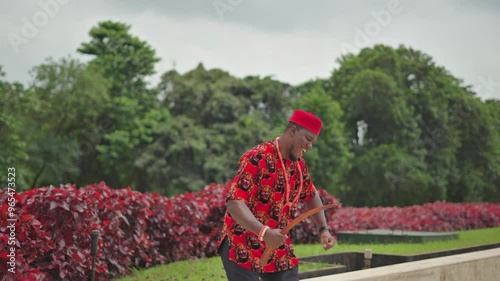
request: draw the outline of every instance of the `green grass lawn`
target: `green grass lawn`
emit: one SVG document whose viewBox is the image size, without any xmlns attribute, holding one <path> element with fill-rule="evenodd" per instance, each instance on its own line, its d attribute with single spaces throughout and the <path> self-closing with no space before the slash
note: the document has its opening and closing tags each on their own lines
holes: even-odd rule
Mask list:
<svg viewBox="0 0 500 281">
<path fill-rule="evenodd" d="M 500 227 L 498 228 L 493 228 L 465 231 L 458 231 L 459 239 L 454 240 L 420 243 L 378 244 L 339 244 L 327 252 L 323 251 L 322 247 L 318 244 L 295 245 L 295 253 L 299 257 L 329 253 L 335 253 L 351 251 L 363 251 L 366 249 L 372 249 L 373 253 L 396 254 L 415 254 L 460 248 L 500 242 Z M 140 270 L 132 269 L 133 274 L 125 277 L 114 279 L 116 281 L 140 281 L 144 280 L 153 281 L 172 281 L 176 280 L 181 281 L 198 281 L 202 280 L 211 281 L 226 280 L 225 273 L 219 257 L 213 257 L 211 258 L 182 261 L 160 266 L 153 267 L 146 270 L 142 269 Z M 301 266 L 298 270 L 302 270 Z"/>
</svg>

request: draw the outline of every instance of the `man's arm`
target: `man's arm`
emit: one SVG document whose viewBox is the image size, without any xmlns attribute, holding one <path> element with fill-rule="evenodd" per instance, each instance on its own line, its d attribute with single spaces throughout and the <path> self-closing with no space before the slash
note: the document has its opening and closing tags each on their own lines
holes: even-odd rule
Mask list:
<svg viewBox="0 0 500 281">
<path fill-rule="evenodd" d="M 227 210 L 233 219 L 244 228 L 256 234 L 258 234 L 263 226 L 263 224 L 259 222 L 253 214 L 245 203 L 239 200 L 227 200 Z"/>
<path fill-rule="evenodd" d="M 316 192 L 315 196 L 310 200 L 304 202 L 306 209 L 309 210 L 319 207 L 323 206 L 320 196 L 318 192 Z M 313 221 L 314 221 L 317 228 L 319 228 L 323 226 L 327 226 L 326 217 L 325 219 L 324 210 L 313 215 L 312 216 Z"/>
<path fill-rule="evenodd" d="M 323 249 L 327 250 L 331 248 L 335 245 L 335 239 L 331 235 L 330 231 L 324 231 L 320 232 L 320 239 L 323 244 Z M 306 209 L 309 210 L 319 207 L 323 206 L 320 196 L 318 192 L 316 192 L 315 196 L 309 200 L 304 202 Z M 318 228 L 325 226 L 327 226 L 327 224 L 325 216 L 324 211 L 322 211 L 312 215 L 312 218 Z"/>
<path fill-rule="evenodd" d="M 256 219 L 256 218 L 245 203 L 241 201 L 237 200 L 227 200 L 227 210 L 233 219 L 244 228 L 258 235 L 258 234 L 264 225 Z M 279 229 L 269 229 L 265 232 L 264 239 L 266 244 L 274 248 L 280 247 L 286 240 L 287 236 L 281 233 Z"/>
</svg>

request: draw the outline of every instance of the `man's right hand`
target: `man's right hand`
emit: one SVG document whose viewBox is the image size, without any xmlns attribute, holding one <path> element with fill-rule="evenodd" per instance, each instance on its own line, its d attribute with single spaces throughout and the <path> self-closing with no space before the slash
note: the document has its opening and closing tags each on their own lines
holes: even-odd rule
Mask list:
<svg viewBox="0 0 500 281">
<path fill-rule="evenodd" d="M 264 242 L 269 246 L 273 248 L 278 248 L 282 245 L 283 245 L 287 238 L 287 235 L 281 233 L 281 229 L 269 229 L 265 232 L 264 237 Z"/>
</svg>

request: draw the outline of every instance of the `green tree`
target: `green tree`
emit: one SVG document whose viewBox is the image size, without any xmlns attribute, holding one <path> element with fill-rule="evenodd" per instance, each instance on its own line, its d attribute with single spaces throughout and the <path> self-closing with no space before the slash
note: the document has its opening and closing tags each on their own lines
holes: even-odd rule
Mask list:
<svg viewBox="0 0 500 281">
<path fill-rule="evenodd" d="M 117 116 L 127 116 L 131 119 L 115 118 L 112 119 L 117 121 L 113 124 L 116 128 L 105 135 L 102 144 L 97 145 L 99 163 L 103 163 L 103 170 L 104 174 L 102 179 L 111 185 L 131 185 L 135 188 L 141 191 L 146 191 L 152 188 L 155 184 L 152 178 L 148 177 L 146 171 L 149 166 L 141 164 L 141 159 L 147 148 L 147 146 L 155 141 L 157 137 L 155 130 L 162 124 L 170 120 L 170 113 L 165 109 L 160 109 L 152 108 L 141 115 L 143 109 L 137 100 L 124 97 L 114 98 L 116 108 L 112 115 Z"/>
<path fill-rule="evenodd" d="M 316 186 L 323 188 L 334 194 L 338 194 L 346 188 L 345 183 L 345 178 L 351 167 L 352 155 L 348 148 L 348 140 L 346 136 L 343 118 L 344 113 L 339 103 L 333 100 L 324 90 L 319 80 L 314 87 L 307 93 L 301 96 L 295 104 L 295 108 L 299 108 L 311 112 L 320 117 L 323 123 L 323 126 L 318 140 L 313 149 L 304 156 L 310 169 L 312 178 Z"/>
<path fill-rule="evenodd" d="M 202 165 L 206 158 L 206 135 L 201 127 L 188 117 L 180 115 L 175 118 L 161 124 L 155 128 L 155 137 L 153 142 L 145 148 L 144 153 L 139 157 L 138 162 L 143 168 L 144 166 L 148 177 L 154 179 L 153 184 L 159 184 L 151 188 L 166 194 L 175 194 L 188 191 L 198 190 L 203 187 L 206 183 L 203 179 L 203 174 Z"/>
<path fill-rule="evenodd" d="M 433 196 L 434 191 L 430 187 L 431 177 L 426 173 L 425 164 L 422 158 L 409 154 L 405 149 L 393 144 L 382 144 L 374 147 L 356 147 L 354 151 L 356 155 L 352 163 L 353 168 L 348 175 L 346 181 L 350 184 L 350 188 L 340 193 L 339 197 L 347 204 L 355 206 L 374 206 L 379 205 L 388 206 L 392 206 L 396 205 L 401 206 L 427 203 Z"/>
<path fill-rule="evenodd" d="M 83 158 L 90 154 L 95 153 L 95 143 L 87 136 L 98 134 L 96 127 L 98 118 L 109 102 L 108 91 L 109 84 L 93 66 L 88 66 L 76 60 L 64 58 L 58 61 L 48 59 L 45 63 L 35 67 L 32 72 L 33 80 L 29 89 L 24 95 L 34 104 L 24 114 L 22 118 L 26 121 L 23 125 L 24 137 L 28 144 L 26 150 L 29 156 L 26 166 L 31 172 L 31 186 L 47 185 L 71 182 L 79 183 L 80 166 Z"/>
<path fill-rule="evenodd" d="M 487 122 L 491 124 L 491 129 L 489 132 L 490 136 L 487 141 L 488 147 L 491 147 L 491 153 L 482 155 L 486 156 L 488 160 L 484 165 L 486 169 L 485 178 L 488 179 L 488 186 L 484 193 L 484 197 L 485 201 L 496 202 L 500 202 L 500 166 L 499 168 L 500 157 L 500 100 L 490 99 L 485 102 L 489 116 L 489 117 Z"/>
<path fill-rule="evenodd" d="M 16 168 L 16 180 L 14 188 L 18 191 L 29 189 L 28 182 L 28 176 L 26 171 L 21 165 L 29 158 L 26 151 L 27 141 L 22 137 L 20 127 L 23 123 L 21 117 L 24 109 L 30 105 L 23 96 L 24 89 L 20 83 L 11 83 L 4 80 L 5 74 L 0 65 L 0 164 L 1 172 L 0 177 L 1 187 L 7 187 L 7 168 Z"/>
<path fill-rule="evenodd" d="M 212 182 L 224 182 L 233 177 L 236 171 L 239 158 L 244 151 L 263 141 L 272 139 L 284 126 L 283 120 L 290 111 L 290 102 L 287 98 L 287 92 L 291 89 L 288 85 L 267 77 L 262 78 L 249 76 L 242 79 L 238 79 L 219 69 L 206 70 L 200 63 L 196 68 L 182 75 L 173 70 L 165 73 L 159 86 L 162 103 L 172 113 L 172 120 L 163 125 L 156 142 L 148 147 L 148 152 L 143 155 L 145 166 L 149 167 L 155 178 L 163 177 L 163 189 L 168 189 L 167 193 L 171 194 L 187 190 L 199 189 Z M 149 155 L 160 155 L 161 161 L 154 162 L 154 158 Z"/>
<path fill-rule="evenodd" d="M 227 72 L 217 69 L 208 70 L 200 63 L 196 68 L 182 75 L 174 71 L 168 71 L 163 75 L 160 85 L 160 91 L 164 98 L 163 104 L 168 107 L 173 115 L 186 115 L 207 127 L 215 123 L 233 123 L 241 116 L 247 114 L 258 113 L 266 121 L 273 125 L 282 123 L 289 113 L 292 101 L 289 99 L 291 87 L 287 84 L 274 80 L 269 77 L 262 78 L 251 76 L 240 79 L 230 76 Z"/>
<path fill-rule="evenodd" d="M 468 95 L 456 100 L 453 110 L 453 116 L 452 123 L 460 133 L 460 144 L 456 152 L 456 158 L 459 159 L 458 164 L 457 182 L 448 189 L 448 199 L 454 201 L 498 201 L 499 197 L 490 197 L 500 189 L 497 184 L 500 176 L 500 140 L 498 123 L 498 119 L 495 120 L 495 110 L 498 111 L 498 105 L 495 109 L 495 103 L 491 103 L 486 104 L 476 97 Z"/>
<path fill-rule="evenodd" d="M 460 143 L 460 133 L 453 124 L 453 119 L 459 111 L 455 109 L 457 102 L 465 96 L 465 90 L 461 85 L 461 81 L 451 75 L 445 68 L 436 65 L 430 56 L 419 51 L 408 48 L 400 47 L 397 51 L 402 60 L 401 66 L 403 79 L 401 82 L 408 98 L 408 103 L 415 108 L 416 117 L 421 133 L 417 143 L 419 149 L 424 151 L 424 160 L 427 165 L 426 173 L 432 177 L 430 188 L 436 191 L 436 196 L 427 199 L 430 201 L 440 199 L 453 200 L 449 196 L 449 190 L 455 186 L 458 180 L 458 162 L 462 160 L 455 156 Z"/>
<path fill-rule="evenodd" d="M 155 101 L 154 92 L 146 91 L 146 78 L 154 73 L 154 64 L 161 60 L 156 56 L 156 53 L 147 42 L 141 40 L 137 37 L 130 34 L 130 26 L 123 23 L 111 21 L 102 21 L 90 30 L 89 34 L 91 38 L 89 42 L 84 42 L 78 50 L 79 53 L 90 55 L 94 57 L 91 63 L 103 71 L 105 77 L 111 80 L 111 86 L 110 93 L 112 98 L 125 96 L 131 98 L 140 100 L 141 104 L 151 106 Z"/>
<path fill-rule="evenodd" d="M 407 101 L 407 97 L 404 89 L 401 85 L 401 60 L 395 51 L 387 47 L 377 46 L 372 49 L 363 49 L 358 56 L 350 55 L 344 57 L 339 60 L 341 67 L 333 73 L 329 86 L 331 95 L 337 99 L 345 110 L 345 119 L 347 131 L 347 137 L 350 141 L 350 150 L 355 157 L 352 163 L 352 168 L 346 178 L 346 189 L 338 195 L 345 203 L 360 206 L 365 205 L 400 204 L 404 201 L 392 197 L 380 196 L 393 193 L 396 188 L 401 189 L 400 185 L 404 183 L 405 193 L 414 194 L 422 190 L 429 190 L 430 186 L 418 186 L 422 183 L 428 183 L 427 178 L 415 179 L 414 174 L 425 175 L 426 166 L 423 160 L 423 152 L 418 142 L 421 132 L 415 117 L 414 109 Z"/>
<path fill-rule="evenodd" d="M 353 142 L 350 148 L 355 155 L 352 168 L 346 183 L 349 189 L 343 196 L 343 202 L 359 205 L 402 205 L 444 199 L 456 201 L 485 199 L 484 190 L 493 190 L 485 173 L 487 166 L 496 165 L 493 157 L 485 161 L 485 155 L 495 154 L 493 143 L 485 141 L 483 136 L 491 139 L 493 135 L 491 124 L 482 109 L 482 103 L 463 85 L 462 81 L 454 77 L 444 68 L 436 65 L 430 56 L 419 51 L 402 46 L 396 49 L 381 45 L 364 49 L 357 55 L 350 54 L 339 59 L 340 68 L 334 71 L 329 83 L 325 83 L 327 91 L 332 97 L 340 102 L 346 113 L 345 117 L 348 136 Z M 472 147 L 481 152 L 482 158 L 474 157 L 466 152 Z M 376 195 L 365 196 L 360 198 L 360 194 L 367 194 L 373 192 L 384 194 L 383 198 Z M 463 113 L 477 118 L 464 118 Z M 456 119 L 462 120 L 458 126 Z M 379 179 L 386 178 L 385 183 Z"/>
<path fill-rule="evenodd" d="M 148 88 L 147 78 L 154 73 L 154 66 L 159 60 L 154 49 L 146 42 L 130 34 L 130 26 L 123 23 L 111 21 L 101 21 L 89 31 L 90 41 L 82 43 L 77 52 L 93 56 L 90 65 L 102 70 L 105 78 L 111 81 L 110 94 L 111 102 L 106 110 L 100 113 L 100 120 L 108 120 L 110 129 L 103 132 L 98 148 L 99 153 L 88 159 L 88 167 L 101 167 L 100 171 L 96 173 L 91 169 L 86 170 L 85 177 L 89 178 L 96 174 L 103 179 L 111 186 L 121 187 L 128 185 L 143 191 L 147 189 L 150 184 L 142 171 L 136 162 L 144 149 L 154 140 L 153 135 L 154 128 L 158 123 L 168 119 L 170 115 L 168 110 L 159 109 L 158 90 Z"/>
</svg>

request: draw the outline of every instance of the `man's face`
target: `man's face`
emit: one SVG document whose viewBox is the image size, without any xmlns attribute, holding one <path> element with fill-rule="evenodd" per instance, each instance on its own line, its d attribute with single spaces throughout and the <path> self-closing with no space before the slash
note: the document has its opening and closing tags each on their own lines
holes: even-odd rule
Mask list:
<svg viewBox="0 0 500 281">
<path fill-rule="evenodd" d="M 292 143 L 290 147 L 288 152 L 288 156 L 292 161 L 296 161 L 303 156 L 303 154 L 311 149 L 313 145 L 316 141 L 318 136 L 306 129 L 295 126 L 292 129 Z"/>
</svg>

